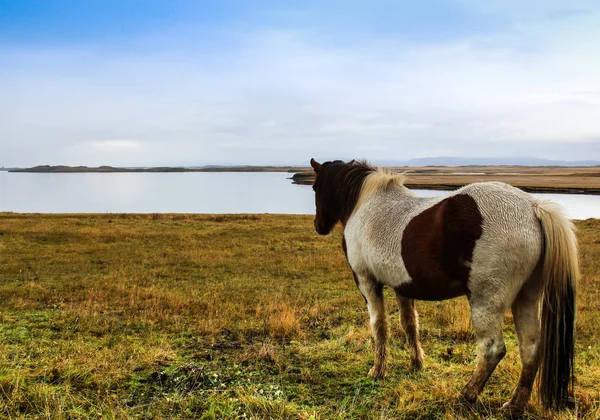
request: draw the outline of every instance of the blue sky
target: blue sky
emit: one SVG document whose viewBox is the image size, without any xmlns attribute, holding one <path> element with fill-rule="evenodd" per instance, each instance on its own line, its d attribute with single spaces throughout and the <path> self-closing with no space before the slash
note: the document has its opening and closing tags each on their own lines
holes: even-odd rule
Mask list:
<svg viewBox="0 0 600 420">
<path fill-rule="evenodd" d="M 430 156 L 533 156 L 555 159 L 600 159 L 600 14 L 600 3 L 593 1 L 477 1 L 471 0 L 407 2 L 395 1 L 115 1 L 111 0 L 61 1 L 0 0 L 0 166 L 25 166 L 41 164 L 186 165 L 219 164 L 300 164 L 313 156 L 322 159 L 402 160 Z"/>
</svg>

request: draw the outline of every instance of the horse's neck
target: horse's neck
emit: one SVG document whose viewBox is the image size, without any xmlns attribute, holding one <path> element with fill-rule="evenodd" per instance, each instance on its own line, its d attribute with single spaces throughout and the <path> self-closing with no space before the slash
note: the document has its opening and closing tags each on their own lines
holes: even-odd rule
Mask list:
<svg viewBox="0 0 600 420">
<path fill-rule="evenodd" d="M 368 237 L 371 237 L 373 232 L 379 238 L 391 236 L 396 237 L 398 230 L 403 228 L 416 213 L 418 213 L 418 209 L 426 206 L 427 198 L 421 197 L 409 190 L 397 188 L 391 191 L 379 191 L 374 193 L 362 203 L 360 207 L 356 208 L 346 225 L 344 225 L 344 235 L 348 238 L 347 240 L 356 244 L 360 243 Z M 392 237 L 386 240 L 395 241 Z"/>
<path fill-rule="evenodd" d="M 356 212 L 375 215 L 378 214 L 388 214 L 393 217 L 402 219 L 418 213 L 432 204 L 429 203 L 437 201 L 437 197 L 422 197 L 407 188 L 403 186 L 390 191 L 381 191 L 373 194 L 363 203 L 364 211 L 360 211 Z"/>
</svg>

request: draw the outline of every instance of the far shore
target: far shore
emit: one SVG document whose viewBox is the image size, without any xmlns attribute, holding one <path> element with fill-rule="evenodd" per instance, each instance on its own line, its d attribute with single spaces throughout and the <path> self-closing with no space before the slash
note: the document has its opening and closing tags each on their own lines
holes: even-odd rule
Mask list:
<svg viewBox="0 0 600 420">
<path fill-rule="evenodd" d="M 519 166 L 513 165 L 491 166 L 474 166 L 453 166 L 389 167 L 392 172 L 405 172 L 408 177 L 406 184 L 410 189 L 453 190 L 474 182 L 501 181 L 520 188 L 528 192 L 578 194 L 589 194 L 600 195 L 600 166 Z M 253 166 L 249 165 L 235 166 L 170 167 L 122 167 L 102 166 L 98 167 L 76 166 L 55 166 L 44 165 L 28 168 L 11 168 L 8 172 L 37 173 L 95 173 L 162 172 L 166 173 L 180 172 L 290 172 L 292 183 L 311 186 L 314 181 L 314 173 L 310 167 L 302 166 Z"/>
<path fill-rule="evenodd" d="M 250 165 L 228 166 L 215 166 L 185 167 L 181 166 L 173 167 L 124 167 L 102 166 L 97 167 L 79 166 L 70 166 L 60 165 L 56 166 L 46 165 L 24 168 L 10 168 L 7 172 L 36 173 L 120 173 L 157 172 L 294 172 L 307 170 L 307 167 L 299 166 L 256 166 Z"/>
<path fill-rule="evenodd" d="M 394 167 L 388 168 L 393 172 L 406 173 L 407 177 L 406 186 L 412 189 L 445 190 L 454 190 L 471 183 L 477 182 L 498 181 L 507 183 L 528 192 L 547 193 L 582 194 L 600 195 L 600 166 L 591 167 L 527 166 L 428 166 L 424 167 Z M 312 185 L 315 175 L 311 169 L 294 174 L 292 178 L 294 183 L 308 185 Z"/>
</svg>

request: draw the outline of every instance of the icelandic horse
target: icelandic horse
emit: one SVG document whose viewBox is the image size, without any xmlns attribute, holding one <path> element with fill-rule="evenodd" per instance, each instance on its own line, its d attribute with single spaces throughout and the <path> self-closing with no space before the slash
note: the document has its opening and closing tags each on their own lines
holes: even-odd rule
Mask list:
<svg viewBox="0 0 600 420">
<path fill-rule="evenodd" d="M 343 248 L 357 285 L 367 304 L 375 347 L 375 362 L 368 376 L 384 379 L 388 365 L 388 323 L 382 292 L 384 285 L 394 290 L 400 310 L 400 321 L 408 340 L 412 365 L 416 370 L 422 367 L 424 355 L 419 341 L 418 316 L 413 300 L 439 301 L 466 295 L 470 305 L 472 326 L 477 342 L 476 369 L 460 394 L 468 403 L 475 403 L 488 379 L 506 352 L 502 329 L 505 312 L 511 307 L 518 339 L 522 368 L 519 381 L 510 400 L 502 407 L 508 415 L 521 415 L 529 399 L 539 366 L 538 390 L 544 409 L 563 409 L 573 405 L 574 367 L 575 295 L 578 276 L 578 249 L 573 225 L 557 204 L 540 200 L 512 186 L 498 182 L 473 183 L 442 197 L 421 197 L 404 186 L 404 175 L 391 173 L 363 162 L 332 161 L 321 164 L 311 158 L 311 165 L 316 174 L 314 186 L 316 206 L 315 229 L 321 235 L 329 234 L 339 221 L 343 227 Z"/>
</svg>

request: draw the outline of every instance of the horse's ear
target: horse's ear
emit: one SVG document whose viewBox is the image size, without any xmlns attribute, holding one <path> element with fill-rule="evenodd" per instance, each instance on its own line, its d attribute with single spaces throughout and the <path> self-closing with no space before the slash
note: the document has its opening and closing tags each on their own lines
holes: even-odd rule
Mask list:
<svg viewBox="0 0 600 420">
<path fill-rule="evenodd" d="M 320 170 L 322 165 L 319 163 L 313 158 L 311 158 L 311 162 L 310 160 L 311 165 L 315 172 L 319 172 Z"/>
<path fill-rule="evenodd" d="M 356 161 L 354 158 L 353 161 L 352 159 L 349 163 L 348 161 L 348 165 L 354 165 Z"/>
</svg>

